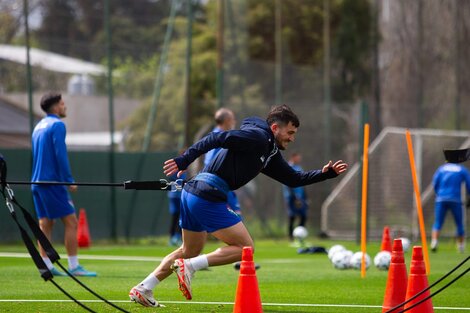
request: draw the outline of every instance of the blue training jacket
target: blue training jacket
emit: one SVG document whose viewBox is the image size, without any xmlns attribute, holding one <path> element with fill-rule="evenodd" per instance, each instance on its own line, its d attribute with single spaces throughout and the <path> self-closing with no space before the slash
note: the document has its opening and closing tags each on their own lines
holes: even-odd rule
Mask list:
<svg viewBox="0 0 470 313">
<path fill-rule="evenodd" d="M 438 168 L 433 177 L 433 184 L 436 195 L 436 202 L 448 201 L 462 203 L 461 195 L 461 191 L 462 183 L 465 183 L 467 192 L 467 194 L 470 194 L 470 174 L 468 170 L 463 166 L 459 164 L 451 163 L 446 163 Z"/>
<path fill-rule="evenodd" d="M 55 114 L 48 114 L 35 126 L 32 136 L 32 150 L 33 156 L 32 181 L 53 181 L 74 182 L 70 168 L 65 141 L 66 131 L 65 125 Z"/>
<path fill-rule="evenodd" d="M 217 175 L 227 183 L 231 190 L 235 190 L 249 182 L 261 172 L 266 175 L 290 187 L 297 187 L 322 181 L 338 176 L 331 168 L 325 174 L 318 170 L 297 172 L 286 162 L 277 147 L 273 134 L 266 121 L 257 117 L 251 117 L 244 120 L 239 130 L 233 130 L 218 132 L 212 132 L 193 145 L 180 156 L 174 159 L 180 170 L 184 170 L 199 156 L 215 148 L 222 148 L 217 154 L 210 164 L 205 167 L 204 171 Z M 211 192 L 209 187 L 205 190 L 200 191 L 201 187 L 191 189 L 191 182 L 186 185 L 185 189 L 192 192 L 198 189 L 197 194 L 201 195 L 207 192 Z"/>
</svg>

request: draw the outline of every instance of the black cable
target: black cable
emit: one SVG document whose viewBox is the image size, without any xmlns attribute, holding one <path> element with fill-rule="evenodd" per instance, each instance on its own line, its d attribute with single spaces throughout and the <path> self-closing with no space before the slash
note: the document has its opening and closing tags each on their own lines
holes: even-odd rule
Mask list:
<svg viewBox="0 0 470 313">
<path fill-rule="evenodd" d="M 97 313 L 97 312 L 88 307 L 82 303 L 78 300 L 76 299 L 61 287 L 52 279 L 49 280 L 61 291 L 68 297 L 72 300 L 77 304 L 86 310 L 92 313 Z"/>
<path fill-rule="evenodd" d="M 424 298 L 418 302 L 403 310 L 396 313 L 402 313 L 407 311 L 415 307 L 433 297 L 448 287 L 463 276 L 468 272 L 470 271 L 470 268 L 467 268 L 467 269 L 456 277 L 451 281 L 435 292 Z"/>
<path fill-rule="evenodd" d="M 101 296 L 84 284 L 69 272 L 61 263 L 57 261 L 56 264 L 69 276 L 80 285 L 95 296 L 106 303 L 121 311 L 126 313 L 130 313 L 130 312 L 114 304 Z"/>
<path fill-rule="evenodd" d="M 48 186 L 53 185 L 68 186 L 72 185 L 81 186 L 93 186 L 114 187 L 124 187 L 124 183 L 90 183 L 84 182 L 86 183 L 74 182 L 69 182 L 47 181 L 39 181 L 35 182 L 19 181 L 8 181 L 7 184 L 16 185 L 46 185 Z"/>
<path fill-rule="evenodd" d="M 455 267 L 449 272 L 433 283 L 410 298 L 385 312 L 386 313 L 390 313 L 402 306 L 413 300 L 425 292 L 439 283 L 450 275 L 467 262 L 470 258 L 470 256 L 466 258 Z"/>
</svg>

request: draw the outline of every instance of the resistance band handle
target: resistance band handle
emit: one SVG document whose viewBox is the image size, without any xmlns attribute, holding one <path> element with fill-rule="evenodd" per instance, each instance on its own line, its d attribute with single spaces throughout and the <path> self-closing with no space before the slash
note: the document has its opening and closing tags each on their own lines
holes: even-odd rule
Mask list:
<svg viewBox="0 0 470 313">
<path fill-rule="evenodd" d="M 168 186 L 168 184 L 166 180 L 160 180 L 158 181 L 128 181 L 124 182 L 124 189 L 145 190 L 166 190 Z"/>
</svg>

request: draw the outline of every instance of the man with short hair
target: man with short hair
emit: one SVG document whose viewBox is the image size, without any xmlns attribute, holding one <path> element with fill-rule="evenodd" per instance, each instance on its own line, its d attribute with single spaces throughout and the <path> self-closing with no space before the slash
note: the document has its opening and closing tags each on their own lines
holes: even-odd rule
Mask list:
<svg viewBox="0 0 470 313">
<path fill-rule="evenodd" d="M 59 119 L 66 118 L 66 108 L 65 103 L 60 93 L 49 92 L 42 97 L 40 105 L 42 109 L 47 115 L 35 126 L 32 136 L 32 152 L 33 156 L 32 177 L 32 182 L 43 181 L 56 181 L 73 183 L 65 142 L 66 130 L 65 124 Z M 56 219 L 61 219 L 64 225 L 64 240 L 68 258 L 69 272 L 75 276 L 96 276 L 96 273 L 85 270 L 79 263 L 77 253 L 78 248 L 77 237 L 77 219 L 71 198 L 65 186 L 58 186 L 36 185 L 31 186 L 36 213 L 39 220 L 39 226 L 48 239 L 51 240 L 53 226 Z M 54 276 L 65 276 L 65 274 L 54 267 L 43 248 L 39 245 L 41 255 L 45 263 Z M 70 185 L 68 190 L 74 193 L 77 189 L 77 185 Z"/>
<path fill-rule="evenodd" d="M 293 187 L 311 184 L 333 178 L 347 170 L 347 164 L 342 161 L 334 162 L 330 161 L 320 170 L 297 172 L 284 160 L 279 150 L 284 150 L 294 139 L 300 123 L 297 117 L 287 105 L 273 107 L 265 120 L 258 117 L 247 118 L 243 121 L 240 129 L 209 134 L 186 150 L 181 156 L 165 161 L 163 169 L 167 176 L 175 173 L 182 174 L 192 162 L 201 155 L 215 148 L 223 148 L 205 169 L 185 184 L 182 194 L 181 217 L 181 226 L 183 230 L 183 245 L 165 257 L 157 268 L 140 283 L 131 289 L 129 293 L 130 299 L 144 306 L 159 306 L 153 295 L 153 289 L 173 272 L 177 275 L 179 287 L 186 299 L 192 299 L 191 280 L 194 272 L 213 266 L 229 264 L 241 260 L 242 250 L 245 246 L 254 247 L 253 240 L 239 216 L 227 208 L 227 193 L 244 185 L 261 173 L 289 186 Z M 206 241 L 207 233 L 211 233 L 216 238 L 222 241 L 227 245 L 207 254 L 201 254 Z"/>
</svg>

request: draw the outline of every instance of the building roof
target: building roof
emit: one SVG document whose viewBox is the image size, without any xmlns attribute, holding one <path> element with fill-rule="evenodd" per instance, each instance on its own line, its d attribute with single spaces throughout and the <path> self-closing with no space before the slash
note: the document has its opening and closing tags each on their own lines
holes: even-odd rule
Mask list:
<svg viewBox="0 0 470 313">
<path fill-rule="evenodd" d="M 78 74 L 101 75 L 106 73 L 105 67 L 99 64 L 88 62 L 82 60 L 61 55 L 34 48 L 30 48 L 30 62 L 32 66 L 37 66 L 51 71 L 65 73 Z M 22 64 L 26 64 L 26 47 L 22 46 L 4 45 L 0 45 L 0 59 L 2 59 Z"/>
</svg>

